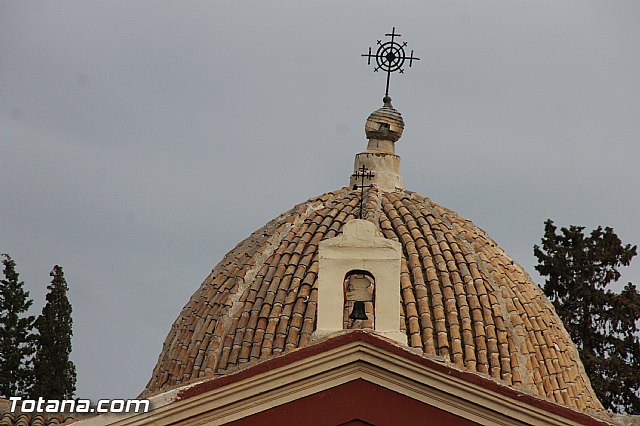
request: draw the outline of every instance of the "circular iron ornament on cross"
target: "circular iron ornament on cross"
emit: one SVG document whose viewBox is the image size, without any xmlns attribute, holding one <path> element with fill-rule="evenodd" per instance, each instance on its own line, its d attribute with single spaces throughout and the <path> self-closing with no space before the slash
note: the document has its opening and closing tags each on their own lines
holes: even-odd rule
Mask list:
<svg viewBox="0 0 640 426">
<path fill-rule="evenodd" d="M 376 60 L 378 68 L 386 72 L 393 72 L 400 70 L 405 61 L 405 53 L 402 45 L 395 42 L 390 42 L 390 41 L 380 45 L 376 54 Z"/>
<path fill-rule="evenodd" d="M 375 58 L 377 64 L 374 68 L 374 72 L 381 70 L 387 74 L 385 97 L 389 95 L 389 87 L 390 73 L 398 71 L 404 73 L 403 67 L 407 60 L 410 68 L 414 61 L 421 60 L 413 55 L 413 49 L 408 57 L 404 49 L 408 44 L 405 42 L 400 43 L 396 41 L 396 37 L 400 37 L 402 35 L 395 33 L 395 26 L 390 33 L 384 35 L 388 37 L 392 37 L 390 41 L 383 42 L 380 40 L 376 41 L 379 47 L 374 55 L 370 46 L 368 53 L 360 55 L 368 58 L 368 65 L 372 64 L 370 59 Z"/>
</svg>

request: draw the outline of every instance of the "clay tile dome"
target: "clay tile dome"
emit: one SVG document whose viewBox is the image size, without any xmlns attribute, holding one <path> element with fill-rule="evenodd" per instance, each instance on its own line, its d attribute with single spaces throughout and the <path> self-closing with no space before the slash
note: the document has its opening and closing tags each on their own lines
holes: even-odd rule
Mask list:
<svg viewBox="0 0 640 426">
<path fill-rule="evenodd" d="M 426 356 L 471 372 L 485 375 L 523 392 L 550 399 L 560 404 L 590 412 L 603 411 L 581 363 L 577 350 L 550 302 L 522 268 L 499 247 L 484 231 L 465 218 L 416 193 L 400 188 L 384 190 L 375 185 L 364 193 L 363 206 L 366 220 L 374 224 L 384 238 L 401 244 L 400 272 L 397 283 L 400 294 L 400 332 L 408 345 Z M 308 200 L 281 214 L 241 242 L 219 262 L 184 307 L 168 333 L 156 366 L 144 394 L 155 394 L 173 387 L 224 374 L 294 349 L 312 344 L 317 324 L 318 300 L 319 245 L 321 241 L 342 235 L 345 224 L 359 216 L 361 189 L 346 187 Z M 396 110 L 386 106 L 369 116 L 367 125 L 381 117 L 390 120 L 390 132 L 402 133 L 402 118 Z"/>
</svg>

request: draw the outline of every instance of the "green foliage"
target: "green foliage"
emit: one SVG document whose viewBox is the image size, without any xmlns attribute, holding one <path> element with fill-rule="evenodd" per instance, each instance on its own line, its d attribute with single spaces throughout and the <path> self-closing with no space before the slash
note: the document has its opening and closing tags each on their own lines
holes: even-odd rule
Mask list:
<svg viewBox="0 0 640 426">
<path fill-rule="evenodd" d="M 33 302 L 29 297 L 29 292 L 24 290 L 24 282 L 19 281 L 19 275 L 15 269 L 15 263 L 9 255 L 3 253 L 4 279 L 0 280 L 0 394 L 6 397 L 15 396 L 28 396 L 32 379 L 30 367 L 30 359 L 34 352 L 32 331 L 35 317 L 25 315 Z"/>
<path fill-rule="evenodd" d="M 32 393 L 33 397 L 42 397 L 46 399 L 72 399 L 75 392 L 76 376 L 75 366 L 70 359 L 72 331 L 72 308 L 67 296 L 68 287 L 61 266 L 55 265 L 50 275 L 53 277 L 51 284 L 47 287 L 49 291 L 46 297 L 46 304 L 36 322 L 37 333 L 37 351 L 33 362 L 34 366 L 35 381 Z"/>
<path fill-rule="evenodd" d="M 640 414 L 640 340 L 637 323 L 640 319 L 640 294 L 630 282 L 619 295 L 606 288 L 621 277 L 619 270 L 620 266 L 628 266 L 635 255 L 637 246 L 624 245 L 612 229 L 599 227 L 585 237 L 583 227 L 572 226 L 560 229 L 560 234 L 556 233 L 557 229 L 551 220 L 546 220 L 542 247 L 534 246 L 534 253 L 539 263 L 536 269 L 546 280 L 544 292 L 550 299 L 579 351 L 582 360 L 595 392 L 605 408 L 622 413 Z"/>
</svg>

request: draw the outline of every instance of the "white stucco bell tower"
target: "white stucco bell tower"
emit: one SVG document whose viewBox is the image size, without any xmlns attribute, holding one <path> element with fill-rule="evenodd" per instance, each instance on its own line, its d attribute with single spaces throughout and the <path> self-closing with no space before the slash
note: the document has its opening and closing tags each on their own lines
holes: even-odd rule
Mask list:
<svg viewBox="0 0 640 426">
<path fill-rule="evenodd" d="M 400 330 L 400 275 L 402 248 L 399 242 L 385 238 L 373 223 L 360 219 L 355 219 L 345 224 L 341 235 L 321 241 L 319 246 L 318 295 L 317 327 L 314 337 L 321 337 L 343 330 L 343 310 L 347 297 L 344 285 L 345 280 L 352 272 L 363 273 L 372 277 L 374 284 L 373 305 L 373 330 L 402 344 L 407 345 L 407 335 Z"/>
</svg>

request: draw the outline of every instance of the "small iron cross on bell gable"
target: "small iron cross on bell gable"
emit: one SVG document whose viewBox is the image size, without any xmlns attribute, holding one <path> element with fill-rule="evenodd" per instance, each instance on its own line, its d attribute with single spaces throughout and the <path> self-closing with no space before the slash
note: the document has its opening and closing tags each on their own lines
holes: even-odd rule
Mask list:
<svg viewBox="0 0 640 426">
<path fill-rule="evenodd" d="M 364 190 L 365 188 L 369 188 L 374 186 L 370 184 L 368 185 L 364 185 L 364 180 L 366 179 L 370 180 L 375 176 L 373 172 L 368 169 L 363 165 L 351 176 L 361 180 L 361 185 L 354 184 L 353 189 L 356 190 L 359 188 L 361 189 L 361 196 L 360 203 L 359 218 L 362 219 L 366 217 L 363 212 Z"/>
</svg>

